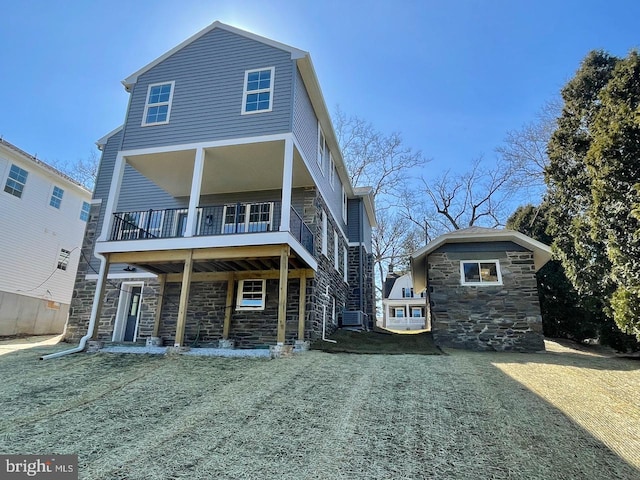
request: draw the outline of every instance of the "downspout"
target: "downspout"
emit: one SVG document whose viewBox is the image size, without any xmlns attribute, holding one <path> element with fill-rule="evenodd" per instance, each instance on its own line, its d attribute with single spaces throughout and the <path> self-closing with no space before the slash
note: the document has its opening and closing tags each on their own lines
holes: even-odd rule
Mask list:
<svg viewBox="0 0 640 480">
<path fill-rule="evenodd" d="M 337 342 L 336 340 L 328 339 L 326 337 L 326 305 L 327 304 L 323 305 L 323 314 L 322 335 L 322 340 L 326 342 L 334 343 L 338 343 Z M 324 294 L 328 302 L 329 296 L 329 286 L 327 286 L 326 289 L 325 294 Z"/>
<path fill-rule="evenodd" d="M 91 314 L 87 332 L 87 334 L 81 338 L 78 346 L 74 348 L 51 354 L 40 357 L 40 360 L 46 360 L 60 357 L 84 351 L 87 341 L 91 339 L 96 321 L 98 306 L 100 299 L 100 293 L 102 290 L 102 285 L 106 279 L 107 276 L 105 270 L 107 266 L 106 258 L 102 255 L 94 252 L 95 256 L 100 259 L 101 262 L 93 302 Z"/>
</svg>

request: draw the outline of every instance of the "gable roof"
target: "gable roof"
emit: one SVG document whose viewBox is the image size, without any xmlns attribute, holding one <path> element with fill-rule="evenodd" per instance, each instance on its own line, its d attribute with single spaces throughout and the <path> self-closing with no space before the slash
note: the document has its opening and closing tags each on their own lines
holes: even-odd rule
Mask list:
<svg viewBox="0 0 640 480">
<path fill-rule="evenodd" d="M 551 259 L 551 248 L 547 245 L 516 231 L 507 229 L 495 229 L 480 227 L 470 227 L 443 234 L 412 254 L 410 260 L 415 291 L 423 291 L 426 287 L 426 259 L 428 255 L 443 245 L 450 243 L 474 243 L 510 241 L 533 252 L 535 271 L 537 271 Z"/>
<path fill-rule="evenodd" d="M 218 29 L 224 30 L 262 43 L 291 53 L 291 58 L 296 59 L 308 56 L 308 52 L 303 51 L 285 44 L 258 35 L 217 21 L 212 23 L 151 62 L 132 74 L 121 82 L 127 91 L 136 83 L 139 77 L 174 54 L 213 30 Z"/>
</svg>

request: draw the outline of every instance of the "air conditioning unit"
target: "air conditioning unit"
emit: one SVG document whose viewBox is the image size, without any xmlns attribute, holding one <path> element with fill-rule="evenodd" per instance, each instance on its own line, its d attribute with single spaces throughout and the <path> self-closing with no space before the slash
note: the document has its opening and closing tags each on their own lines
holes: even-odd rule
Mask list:
<svg viewBox="0 0 640 480">
<path fill-rule="evenodd" d="M 364 326 L 366 315 L 361 311 L 344 311 L 342 319 L 342 327 L 360 327 Z"/>
</svg>

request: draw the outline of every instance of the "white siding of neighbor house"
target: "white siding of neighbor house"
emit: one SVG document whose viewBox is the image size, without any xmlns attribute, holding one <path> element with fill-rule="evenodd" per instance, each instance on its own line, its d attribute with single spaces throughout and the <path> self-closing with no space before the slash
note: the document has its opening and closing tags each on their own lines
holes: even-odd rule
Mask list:
<svg viewBox="0 0 640 480">
<path fill-rule="evenodd" d="M 70 304 L 86 221 L 79 219 L 83 201 L 90 202 L 90 193 L 5 146 L 0 145 L 0 223 L 2 227 L 0 234 L 0 291 L 67 304 Z M 21 199 L 4 191 L 8 174 L 12 163 L 29 172 Z M 51 195 L 54 185 L 64 190 L 60 210 L 50 206 Z M 61 247 L 72 252 L 67 269 L 63 270 L 57 268 Z"/>
</svg>

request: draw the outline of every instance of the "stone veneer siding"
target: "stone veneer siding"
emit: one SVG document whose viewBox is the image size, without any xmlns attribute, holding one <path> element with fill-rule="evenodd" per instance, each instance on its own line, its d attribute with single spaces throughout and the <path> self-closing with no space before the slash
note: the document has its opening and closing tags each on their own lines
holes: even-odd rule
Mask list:
<svg viewBox="0 0 640 480">
<path fill-rule="evenodd" d="M 542 325 L 533 257 L 533 253 L 528 251 L 459 253 L 436 251 L 428 256 L 431 315 L 433 336 L 437 345 L 475 350 L 520 351 L 533 351 L 544 350 Z M 461 286 L 460 260 L 478 260 L 499 259 L 503 286 Z"/>
</svg>

